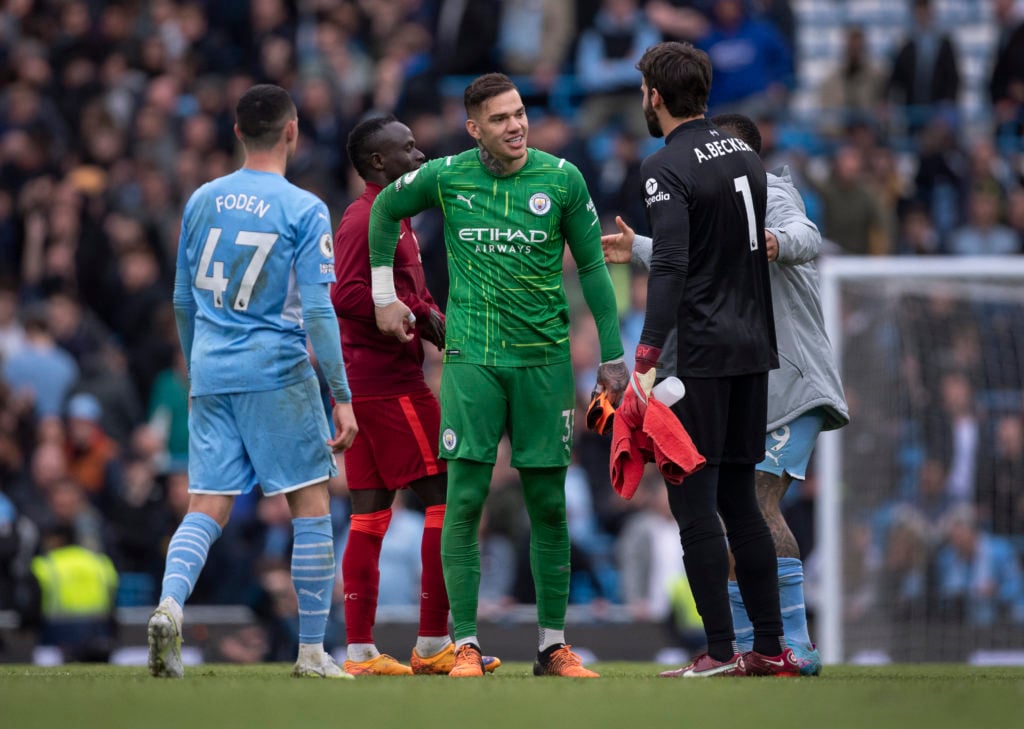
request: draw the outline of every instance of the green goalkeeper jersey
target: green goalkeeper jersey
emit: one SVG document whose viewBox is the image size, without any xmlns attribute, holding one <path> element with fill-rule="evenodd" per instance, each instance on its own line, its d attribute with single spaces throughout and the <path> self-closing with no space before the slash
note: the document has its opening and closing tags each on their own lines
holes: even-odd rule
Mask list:
<svg viewBox="0 0 1024 729">
<path fill-rule="evenodd" d="M 369 236 L 371 266 L 392 266 L 399 232 L 400 220 L 432 207 L 442 208 L 450 281 L 447 314 L 445 361 L 504 366 L 535 366 L 569 359 L 569 311 L 562 280 L 563 250 L 567 243 L 578 268 L 584 296 L 597 324 L 603 362 L 623 356 L 613 287 L 603 258 L 598 217 L 581 173 L 573 164 L 533 148 L 529 149 L 527 163 L 509 176 L 495 176 L 480 162 L 477 148 L 456 155 L 433 160 L 384 187 L 372 207 Z"/>
</svg>

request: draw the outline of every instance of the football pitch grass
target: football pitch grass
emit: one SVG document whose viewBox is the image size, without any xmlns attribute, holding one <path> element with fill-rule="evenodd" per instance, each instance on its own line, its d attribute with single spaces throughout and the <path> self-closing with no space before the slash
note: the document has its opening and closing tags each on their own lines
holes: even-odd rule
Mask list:
<svg viewBox="0 0 1024 729">
<path fill-rule="evenodd" d="M 53 668 L 0 664 L 0 726 L 4 729 L 108 729 L 305 728 L 359 729 L 459 727 L 486 729 L 563 727 L 567 729 L 674 727 L 748 729 L 783 726 L 787 729 L 989 727 L 1021 726 L 1024 697 L 1024 668 L 982 667 L 942 664 L 871 667 L 833 666 L 819 678 L 720 678 L 697 680 L 660 679 L 655 675 L 662 667 L 651 663 L 594 663 L 602 679 L 533 678 L 529 663 L 505 663 L 494 676 L 456 681 L 445 676 L 381 678 L 362 677 L 352 681 L 296 680 L 289 677 L 290 664 L 235 665 L 211 664 L 188 667 L 182 681 L 150 679 L 144 666 L 72 665 Z"/>
</svg>

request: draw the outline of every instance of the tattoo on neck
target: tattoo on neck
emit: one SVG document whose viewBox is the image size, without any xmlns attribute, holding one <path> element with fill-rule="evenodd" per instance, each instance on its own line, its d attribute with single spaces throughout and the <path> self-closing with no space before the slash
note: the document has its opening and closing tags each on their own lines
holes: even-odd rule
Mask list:
<svg viewBox="0 0 1024 729">
<path fill-rule="evenodd" d="M 499 176 L 504 176 L 506 172 L 504 164 L 490 153 L 485 147 L 481 146 L 479 156 L 481 163 L 492 173 Z"/>
</svg>

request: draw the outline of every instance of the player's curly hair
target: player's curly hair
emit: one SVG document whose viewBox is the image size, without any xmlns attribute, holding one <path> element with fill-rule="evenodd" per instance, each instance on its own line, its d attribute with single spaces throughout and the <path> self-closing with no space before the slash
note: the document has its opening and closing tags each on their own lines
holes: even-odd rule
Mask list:
<svg viewBox="0 0 1024 729">
<path fill-rule="evenodd" d="M 467 113 L 471 118 L 486 101 L 505 92 L 518 90 L 509 77 L 501 73 L 488 73 L 478 77 L 467 86 L 464 92 L 464 105 Z"/>
<path fill-rule="evenodd" d="M 363 120 L 352 129 L 347 138 L 346 149 L 349 160 L 361 178 L 365 179 L 372 172 L 371 163 L 372 155 L 378 151 L 374 145 L 374 138 L 376 134 L 389 124 L 399 121 L 393 114 L 386 114 Z"/>
<path fill-rule="evenodd" d="M 287 123 L 296 117 L 297 113 L 295 105 L 287 91 L 279 86 L 271 84 L 260 84 L 251 87 L 242 94 L 236 106 L 236 120 L 243 143 L 247 148 L 257 150 L 269 150 L 277 144 Z"/>
<path fill-rule="evenodd" d="M 661 42 L 647 49 L 635 67 L 641 72 L 648 89 L 657 89 L 669 113 L 676 118 L 690 118 L 699 116 L 707 112 L 707 101 L 711 86 L 712 70 L 710 60 L 705 52 L 686 42 Z"/>
<path fill-rule="evenodd" d="M 745 115 L 733 113 L 727 113 L 713 116 L 710 121 L 716 126 L 732 134 L 747 144 L 756 152 L 760 154 L 762 143 L 761 135 L 755 122 Z"/>
</svg>

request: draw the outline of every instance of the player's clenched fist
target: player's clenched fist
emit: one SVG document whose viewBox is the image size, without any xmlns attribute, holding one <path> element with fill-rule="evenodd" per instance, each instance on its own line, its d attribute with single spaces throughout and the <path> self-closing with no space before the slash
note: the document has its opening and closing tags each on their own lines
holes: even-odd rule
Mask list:
<svg viewBox="0 0 1024 729">
<path fill-rule="evenodd" d="M 396 300 L 385 306 L 375 306 L 375 319 L 379 330 L 384 334 L 394 336 L 404 343 L 410 341 L 413 337 L 412 330 L 415 320 L 410 309 L 402 301 Z"/>
<path fill-rule="evenodd" d="M 610 362 L 602 363 L 597 370 L 597 384 L 606 393 L 611 404 L 615 407 L 620 402 L 623 392 L 629 382 L 630 373 L 623 359 L 619 359 Z"/>
<path fill-rule="evenodd" d="M 624 420 L 632 430 L 642 428 L 644 419 L 656 376 L 656 371 L 651 369 L 643 373 L 634 371 L 630 379 L 629 385 L 626 389 L 620 405 L 616 411 L 616 417 Z"/>
<path fill-rule="evenodd" d="M 779 250 L 779 243 L 777 238 L 771 231 L 766 229 L 765 231 L 766 247 L 766 252 L 769 263 L 778 260 Z"/>
<path fill-rule="evenodd" d="M 335 437 L 327 441 L 333 452 L 338 453 L 342 452 L 350 447 L 358 432 L 358 427 L 351 403 L 336 403 L 331 413 L 335 428 Z"/>
<path fill-rule="evenodd" d="M 636 350 L 634 371 L 625 390 L 621 403 L 616 412 L 616 417 L 624 419 L 631 429 L 642 427 L 643 422 L 651 392 L 656 378 L 656 368 L 661 349 L 638 343 Z"/>
</svg>

